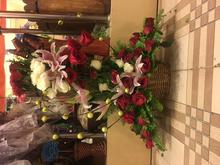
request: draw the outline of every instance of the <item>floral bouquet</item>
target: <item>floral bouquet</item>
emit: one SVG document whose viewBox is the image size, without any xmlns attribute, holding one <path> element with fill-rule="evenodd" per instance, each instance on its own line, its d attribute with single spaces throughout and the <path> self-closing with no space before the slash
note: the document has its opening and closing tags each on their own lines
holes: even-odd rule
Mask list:
<svg viewBox="0 0 220 165">
<path fill-rule="evenodd" d="M 124 44 L 118 43 L 118 47 L 112 48 L 112 55 L 108 56 L 101 56 L 98 54 L 89 54 L 81 51 L 83 46 L 88 46 L 95 40 L 92 35 L 84 31 L 77 41 L 70 37 L 64 45 L 57 47 L 55 42 L 51 44 L 51 51 L 41 49 L 37 50 L 27 59 L 21 59 L 12 63 L 11 68 L 16 65 L 15 69 L 11 69 L 11 84 L 13 88 L 14 94 L 20 96 L 31 91 L 37 91 L 36 94 L 42 98 L 40 101 L 47 99 L 52 100 L 65 96 L 64 102 L 74 105 L 79 105 L 80 112 L 77 114 L 80 116 L 85 116 L 88 118 L 93 118 L 95 113 L 99 114 L 96 120 L 100 120 L 103 118 L 116 111 L 122 121 L 131 125 L 131 130 L 141 137 L 146 143 L 146 148 L 151 148 L 155 145 L 164 152 L 165 148 L 161 141 L 157 132 L 157 128 L 156 111 L 163 112 L 163 107 L 158 98 L 154 93 L 150 86 L 152 78 L 159 65 L 159 61 L 156 59 L 156 55 L 159 51 L 161 47 L 165 47 L 171 44 L 162 40 L 161 23 L 162 13 L 156 19 L 150 18 L 145 19 L 144 30 L 141 32 L 134 32 L 128 44 Z M 105 134 L 111 126 L 100 128 Z M 78 138 L 83 139 L 82 134 L 79 134 Z M 110 47 L 108 43 L 104 44 Z"/>
</svg>

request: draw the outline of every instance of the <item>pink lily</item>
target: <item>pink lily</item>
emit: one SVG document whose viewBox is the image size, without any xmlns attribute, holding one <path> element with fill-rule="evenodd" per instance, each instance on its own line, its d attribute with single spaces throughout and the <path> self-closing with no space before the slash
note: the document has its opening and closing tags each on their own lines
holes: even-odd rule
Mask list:
<svg viewBox="0 0 220 165">
<path fill-rule="evenodd" d="M 37 58 L 44 63 L 47 63 L 50 67 L 52 72 L 59 71 L 60 71 L 66 68 L 66 66 L 61 64 L 68 58 L 68 55 L 62 55 L 60 54 L 64 52 L 64 50 L 68 48 L 67 45 L 65 45 L 59 48 L 59 49 L 56 53 L 56 46 L 54 41 L 51 45 L 51 52 L 50 52 L 46 50 L 36 50 L 35 53 L 38 54 L 40 53 L 41 55 L 41 57 Z"/>
<path fill-rule="evenodd" d="M 83 89 L 74 83 L 72 83 L 72 87 L 73 87 L 76 92 L 77 90 L 77 94 L 79 94 L 75 97 L 78 102 L 81 103 L 84 109 L 88 109 L 92 107 L 92 105 L 88 105 L 88 99 L 89 91 L 84 89 Z"/>
<path fill-rule="evenodd" d="M 144 63 L 141 63 L 142 57 L 142 55 L 140 55 L 136 61 L 135 66 L 136 73 L 135 71 L 134 76 L 134 85 L 135 87 L 140 86 L 140 82 L 139 84 L 138 81 L 142 74 L 141 68 L 143 67 Z"/>
</svg>

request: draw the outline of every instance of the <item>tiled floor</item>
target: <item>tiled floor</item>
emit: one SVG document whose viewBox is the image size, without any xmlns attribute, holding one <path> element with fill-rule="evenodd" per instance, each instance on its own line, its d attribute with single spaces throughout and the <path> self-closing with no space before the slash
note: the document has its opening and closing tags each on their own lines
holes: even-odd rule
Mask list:
<svg viewBox="0 0 220 165">
<path fill-rule="evenodd" d="M 165 125 L 161 131 L 165 138 L 167 149 L 163 156 L 158 152 L 154 150 L 153 159 L 153 165 L 219 165 L 220 159 L 220 106 L 219 102 L 220 92 L 220 68 L 216 68 L 212 67 L 220 62 L 220 0 L 160 0 L 161 8 L 164 8 L 167 15 L 165 19 L 165 27 L 166 37 L 174 39 L 175 41 L 172 47 L 163 54 L 165 61 L 170 63 L 172 72 L 170 95 L 166 100 Z"/>
</svg>

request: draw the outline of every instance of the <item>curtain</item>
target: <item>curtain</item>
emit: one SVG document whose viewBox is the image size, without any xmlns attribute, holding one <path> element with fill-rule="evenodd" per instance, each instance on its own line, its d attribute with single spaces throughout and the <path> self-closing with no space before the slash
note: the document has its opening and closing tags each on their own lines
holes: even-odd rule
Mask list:
<svg viewBox="0 0 220 165">
<path fill-rule="evenodd" d="M 5 49 L 5 45 L 4 36 L 2 35 L 0 35 L 0 112 L 5 111 L 5 76 L 4 65 Z M 0 10 L 6 10 L 6 0 L 0 0 Z M 6 23 L 5 19 L 1 18 L 0 19 L 0 25 L 1 27 L 5 27 Z"/>
</svg>

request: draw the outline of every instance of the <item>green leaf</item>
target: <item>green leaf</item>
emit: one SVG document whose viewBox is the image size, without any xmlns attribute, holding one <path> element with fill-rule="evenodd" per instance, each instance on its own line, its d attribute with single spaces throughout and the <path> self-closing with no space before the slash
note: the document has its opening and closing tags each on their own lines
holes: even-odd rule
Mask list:
<svg viewBox="0 0 220 165">
<path fill-rule="evenodd" d="M 157 127 L 155 123 L 150 123 L 147 127 L 147 129 L 151 132 L 153 132 Z"/>
<path fill-rule="evenodd" d="M 153 104 L 154 108 L 161 112 L 163 111 L 163 106 L 157 99 L 153 99 Z"/>
<path fill-rule="evenodd" d="M 144 49 L 145 47 L 144 43 L 140 41 L 139 40 L 136 44 L 136 48 L 140 48 Z"/>
<path fill-rule="evenodd" d="M 158 149 L 162 151 L 166 151 L 166 147 L 165 146 L 158 135 L 154 135 L 153 138 L 153 140 Z"/>
<path fill-rule="evenodd" d="M 143 127 L 138 124 L 134 124 L 133 127 L 134 131 L 137 135 L 140 134 L 142 128 Z"/>
<path fill-rule="evenodd" d="M 160 43 L 160 47 L 161 46 L 165 48 L 172 46 L 173 42 L 174 41 L 162 41 L 164 42 Z"/>
</svg>

